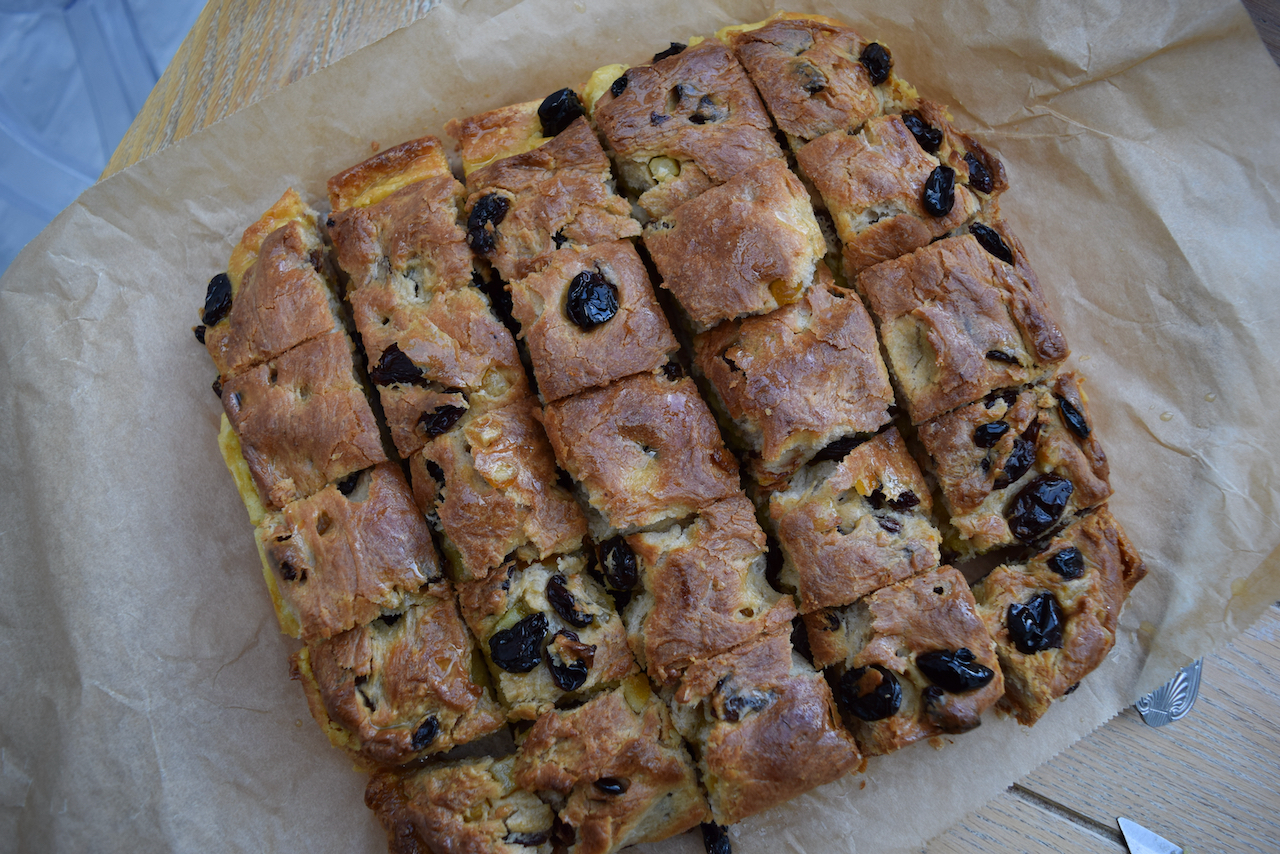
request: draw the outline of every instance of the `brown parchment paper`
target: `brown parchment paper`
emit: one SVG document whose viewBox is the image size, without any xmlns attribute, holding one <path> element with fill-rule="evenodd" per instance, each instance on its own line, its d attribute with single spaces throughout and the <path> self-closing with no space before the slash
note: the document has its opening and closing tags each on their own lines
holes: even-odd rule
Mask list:
<svg viewBox="0 0 1280 854">
<path fill-rule="evenodd" d="M 88 190 L 22 253 L 0 283 L 0 667 L 0 851 L 385 851 L 385 839 L 362 803 L 363 782 L 308 718 L 301 689 L 286 678 L 292 643 L 277 630 L 245 514 L 214 445 L 220 406 L 209 387 L 215 372 L 191 333 L 209 276 L 222 269 L 239 232 L 290 185 L 321 204 L 324 179 L 382 146 L 441 129 L 445 120 L 576 84 L 601 63 L 640 61 L 672 40 L 771 14 L 771 2 L 446 2 L 418 23 Z M 914 850 L 1172 674 L 1173 669 L 1237 635 L 1280 593 L 1277 368 L 1280 364 L 1280 76 L 1239 5 L 1222 0 L 989 3 L 857 0 L 848 3 L 794 2 L 789 8 L 833 14 L 892 47 L 899 71 L 926 95 L 943 101 L 1005 161 L 1011 178 L 1004 209 L 1027 246 L 1082 369 L 1117 491 L 1112 507 L 1151 566 L 1124 614 L 1120 642 L 1105 665 L 1030 731 L 996 717 L 939 751 L 919 745 L 734 829 L 736 851 L 867 852 Z M 652 849 L 698 852 L 694 835 Z"/>
</svg>

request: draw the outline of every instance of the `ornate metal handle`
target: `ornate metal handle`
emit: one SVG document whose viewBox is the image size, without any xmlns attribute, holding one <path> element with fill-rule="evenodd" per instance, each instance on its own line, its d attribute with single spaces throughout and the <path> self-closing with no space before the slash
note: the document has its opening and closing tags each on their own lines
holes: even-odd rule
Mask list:
<svg viewBox="0 0 1280 854">
<path fill-rule="evenodd" d="M 1139 700 L 1135 706 L 1148 726 L 1159 727 L 1182 718 L 1190 711 L 1198 695 L 1201 678 L 1203 659 L 1197 659 L 1182 669 L 1167 683 Z"/>
</svg>

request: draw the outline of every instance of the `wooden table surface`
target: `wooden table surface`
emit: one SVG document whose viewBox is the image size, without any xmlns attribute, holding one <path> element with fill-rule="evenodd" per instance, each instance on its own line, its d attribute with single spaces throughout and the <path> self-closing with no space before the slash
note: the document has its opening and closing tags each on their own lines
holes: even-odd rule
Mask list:
<svg viewBox="0 0 1280 854">
<path fill-rule="evenodd" d="M 1126 851 L 1115 818 L 1130 817 L 1192 852 L 1280 852 L 1280 602 L 1238 641 L 1205 660 L 1201 696 L 1188 718 L 1157 730 L 1146 726 L 1132 708 L 1009 788 L 1005 793 L 934 840 L 923 850 L 929 854 L 996 852 L 1119 854 Z M 104 178 L 423 16 L 433 4 L 428 0 L 324 0 L 316 3 L 210 0 L 108 164 Z M 1280 63 L 1280 0 L 1249 0 L 1245 4 L 1272 54 Z"/>
</svg>

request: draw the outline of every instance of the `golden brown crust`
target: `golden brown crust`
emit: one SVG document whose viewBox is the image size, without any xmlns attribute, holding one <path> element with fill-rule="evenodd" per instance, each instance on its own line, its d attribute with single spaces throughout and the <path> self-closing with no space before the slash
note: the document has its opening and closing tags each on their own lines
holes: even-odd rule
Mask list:
<svg viewBox="0 0 1280 854">
<path fill-rule="evenodd" d="M 961 408 L 920 425 L 919 436 L 929 454 L 950 515 L 950 521 L 965 549 L 980 552 L 1015 542 L 1004 513 L 1024 485 L 1041 474 L 1053 474 L 1068 479 L 1073 487 L 1064 515 L 1103 503 L 1112 493 L 1106 456 L 1091 427 L 1086 437 L 1079 436 L 1065 424 L 1060 401 L 1064 400 L 1089 423 L 1088 409 L 1080 389 L 1081 377 L 1073 372 L 1062 372 L 1029 388 L 990 395 L 987 399 Z M 977 438 L 1000 428 L 1005 430 L 990 448 L 979 446 Z M 1031 463 L 1021 475 L 1014 477 L 1019 457 Z"/>
<path fill-rule="evenodd" d="M 895 400 L 871 319 L 856 293 L 830 285 L 827 273 L 824 282 L 814 287 L 799 302 L 765 316 L 727 323 L 695 338 L 695 365 L 713 388 L 720 402 L 753 453 L 752 475 L 766 485 L 788 475 L 832 441 L 842 437 L 876 430 L 890 421 L 888 410 Z"/>
<path fill-rule="evenodd" d="M 809 141 L 836 129 L 856 128 L 879 111 L 880 102 L 867 70 L 858 60 L 866 43 L 856 32 L 832 20 L 813 17 L 796 17 L 775 20 L 759 28 L 735 34 L 729 39 L 737 57 L 747 71 L 778 126 L 789 135 Z"/>
<path fill-rule="evenodd" d="M 531 101 L 502 107 L 462 119 L 450 119 L 445 126 L 446 133 L 458 141 L 465 172 L 469 175 L 501 158 L 517 155 L 546 142 L 537 112 L 541 101 Z"/>
<path fill-rule="evenodd" d="M 261 496 L 270 509 L 316 493 L 328 483 L 386 460 L 377 423 L 354 372 L 351 343 L 343 332 L 333 332 L 297 346 L 269 363 L 259 365 L 225 381 L 220 395 L 229 420 L 239 438 L 244 456 Z"/>
<path fill-rule="evenodd" d="M 635 600 L 628 611 L 631 645 L 641 651 L 647 674 L 659 683 L 670 683 L 694 661 L 704 660 L 763 634 L 784 630 L 797 612 L 789 596 L 778 596 L 765 581 L 765 536 L 756 520 L 753 505 L 742 495 L 710 505 L 688 528 L 630 536 L 626 541 L 638 558 L 647 595 Z M 636 610 L 643 614 L 643 622 L 632 620 Z"/>
<path fill-rule="evenodd" d="M 445 539 L 445 547 L 461 579 L 483 578 L 514 554 L 529 561 L 579 549 L 587 529 L 586 520 L 571 494 L 558 485 L 555 461 L 543 429 L 534 416 L 537 403 L 527 392 L 500 406 L 474 410 L 464 417 L 458 427 L 430 442 L 409 460 L 416 498 L 424 513 L 435 515 Z"/>
<path fill-rule="evenodd" d="M 639 374 L 599 389 L 547 404 L 543 419 L 558 461 L 584 489 L 591 507 L 601 514 L 609 528 L 620 531 L 686 517 L 715 502 L 739 493 L 737 462 L 724 446 L 715 422 L 690 378 L 671 381 L 657 374 Z"/>
<path fill-rule="evenodd" d="M 725 826 L 765 810 L 816 787 L 835 780 L 859 765 L 861 758 L 854 740 L 840 727 L 830 689 L 820 674 L 792 654 L 787 631 L 781 631 L 689 668 L 674 695 L 676 721 L 684 736 L 696 746 L 703 783 L 708 788 L 714 821 Z"/>
<path fill-rule="evenodd" d="M 1131 590 L 1147 573 L 1141 557 L 1105 506 L 1072 523 L 1024 566 L 1003 564 L 973 587 L 981 616 L 995 641 L 1006 683 L 1006 694 L 1002 705 L 1010 709 L 1021 723 L 1031 726 L 1047 711 L 1053 700 L 1064 695 L 1102 662 L 1113 646 L 1119 615 Z M 1054 595 L 1064 617 L 1062 646 L 1025 654 L 1018 649 L 1010 635 L 1008 623 L 1009 607 L 1026 603 L 1045 592 Z M 1050 568 L 1049 560 L 1066 548 L 1077 548 L 1083 560 L 1083 573 L 1076 579 L 1067 579 Z"/>
<path fill-rule="evenodd" d="M 917 424 L 979 399 L 992 390 L 1025 384 L 1067 357 L 1069 351 L 1035 278 L 987 253 L 971 235 L 944 239 L 902 258 L 863 271 L 858 282 L 877 317 L 890 368 Z"/>
<path fill-rule="evenodd" d="M 312 714 L 336 746 L 345 748 L 359 764 L 367 767 L 399 765 L 425 755 L 444 752 L 502 728 L 506 719 L 487 689 L 473 678 L 474 641 L 463 624 L 450 588 L 444 582 L 429 594 L 417 595 L 405 612 L 384 617 L 304 648 L 293 657 L 293 678 L 301 680 Z"/>
<path fill-rule="evenodd" d="M 621 179 L 640 196 L 639 204 L 654 218 L 666 215 L 682 202 L 744 170 L 771 158 L 782 158 L 782 152 L 772 134 L 770 121 L 746 73 L 724 44 L 708 41 L 650 65 L 629 68 L 626 87 L 618 96 L 608 92 L 596 103 L 594 117 L 615 155 Z M 653 158 L 667 158 L 675 162 L 678 172 L 665 181 L 654 178 Z"/>
<path fill-rule="evenodd" d="M 384 463 L 361 475 L 347 496 L 334 485 L 266 516 L 257 531 L 259 545 L 276 577 L 281 599 L 281 622 L 285 632 L 308 642 L 331 637 L 379 617 L 385 611 L 402 611 L 407 606 L 406 597 L 442 575 L 427 525 L 414 504 L 407 484 L 396 464 Z"/>
<path fill-rule="evenodd" d="M 368 207 L 408 184 L 442 176 L 452 177 L 443 147 L 437 138 L 428 136 L 406 142 L 383 151 L 329 179 L 327 185 L 331 209 L 336 212 L 355 207 Z"/>
<path fill-rule="evenodd" d="M 643 262 L 630 242 L 618 241 L 590 247 L 566 247 L 554 253 L 545 269 L 511 285 L 514 317 L 520 322 L 541 395 L 549 402 L 661 366 L 678 345 L 653 293 Z M 616 288 L 617 313 L 603 323 L 589 329 L 580 328 L 567 314 L 568 294 L 575 279 L 586 272 L 600 275 Z"/>
<path fill-rule="evenodd" d="M 740 173 L 679 206 L 666 220 L 650 224 L 644 241 L 662 278 L 661 285 L 672 292 L 697 328 L 704 329 L 730 318 L 769 312 L 798 300 L 813 282 L 815 266 L 826 249 L 807 191 L 782 160 L 767 160 L 758 167 Z"/>
<path fill-rule="evenodd" d="M 528 790 L 558 793 L 566 801 L 558 816 L 575 832 L 569 854 L 605 854 L 633 844 L 658 841 L 689 829 L 708 817 L 706 804 L 698 788 L 695 770 L 662 702 L 653 697 L 636 711 L 619 690 L 601 696 L 574 710 L 553 712 L 540 718 L 523 741 L 515 763 L 514 780 Z M 612 795 L 606 789 L 625 789 Z M 603 779 L 605 788 L 595 785 Z"/>
<path fill-rule="evenodd" d="M 468 174 L 468 212 L 484 197 L 496 192 L 510 201 L 510 208 L 494 229 L 494 251 L 485 255 L 505 279 L 513 281 L 545 267 L 551 254 L 563 246 L 593 246 L 640 234 L 640 224 L 631 217 L 630 204 L 612 190 L 613 179 L 608 158 L 585 118 L 579 118 L 555 137 L 531 151 L 504 158 Z"/>
<path fill-rule="evenodd" d="M 821 463 L 799 471 L 786 491 L 774 492 L 769 499 L 769 513 L 785 558 L 782 580 L 796 589 L 802 613 L 851 603 L 874 590 L 938 565 L 941 537 L 930 521 L 931 498 L 923 477 L 895 428 L 891 428 L 852 450 L 839 463 Z"/>
</svg>

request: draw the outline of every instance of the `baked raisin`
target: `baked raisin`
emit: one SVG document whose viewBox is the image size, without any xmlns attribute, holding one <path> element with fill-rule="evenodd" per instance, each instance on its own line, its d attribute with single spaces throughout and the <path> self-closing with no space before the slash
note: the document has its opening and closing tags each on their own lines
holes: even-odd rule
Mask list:
<svg viewBox="0 0 1280 854">
<path fill-rule="evenodd" d="M 701 831 L 706 854 L 732 854 L 732 847 L 728 836 L 726 827 L 713 823 L 701 823 Z"/>
<path fill-rule="evenodd" d="M 581 102 L 573 90 L 567 87 L 553 93 L 545 98 L 538 108 L 537 113 L 542 126 L 544 136 L 549 137 L 557 136 L 578 118 L 585 115 Z"/>
<path fill-rule="evenodd" d="M 997 402 L 1003 401 L 1007 408 L 1012 408 L 1016 402 L 1018 396 L 1016 391 L 1012 390 L 993 391 L 984 397 L 984 404 L 987 409 L 993 408 Z"/>
<path fill-rule="evenodd" d="M 902 525 L 898 520 L 883 516 L 875 516 L 876 520 L 882 529 L 889 533 L 894 534 L 900 533 L 902 529 Z"/>
<path fill-rule="evenodd" d="M 630 590 L 635 588 L 639 581 L 639 572 L 635 553 L 621 536 L 615 536 L 601 545 L 601 558 L 607 583 L 613 590 Z"/>
<path fill-rule="evenodd" d="M 728 109 L 716 103 L 712 96 L 704 94 L 700 98 L 695 112 L 690 115 L 689 122 L 700 125 L 722 121 L 728 117 Z"/>
<path fill-rule="evenodd" d="M 1046 565 L 1057 574 L 1063 578 L 1068 580 L 1080 578 L 1084 572 L 1084 557 L 1076 547 L 1067 547 L 1055 553 L 1046 561 Z"/>
<path fill-rule="evenodd" d="M 684 374 L 682 366 L 677 362 L 673 360 L 669 360 L 662 367 L 663 374 L 668 380 L 674 382 L 680 379 Z"/>
<path fill-rule="evenodd" d="M 422 722 L 414 732 L 412 739 L 412 747 L 415 751 L 424 749 L 433 743 L 439 733 L 439 724 L 438 719 L 434 716 L 429 716 Z"/>
<path fill-rule="evenodd" d="M 923 653 L 917 656 L 916 665 L 927 678 L 936 685 L 953 693 L 961 693 L 978 689 L 990 683 L 994 676 L 993 670 L 977 662 L 971 650 L 963 647 L 954 651 L 940 650 Z"/>
<path fill-rule="evenodd" d="M 558 662 L 555 656 L 548 655 L 547 664 L 553 681 L 557 688 L 565 692 L 574 692 L 581 688 L 587 680 L 589 675 L 589 668 L 586 662 L 579 660 L 563 662 Z"/>
<path fill-rule="evenodd" d="M 626 88 L 629 82 L 627 74 L 624 74 L 619 77 L 611 84 L 610 89 L 611 94 L 615 97 L 619 97 Z"/>
<path fill-rule="evenodd" d="M 216 395 L 220 398 L 222 397 L 222 385 L 220 379 L 215 379 L 212 384 L 212 389 Z"/>
<path fill-rule="evenodd" d="M 615 316 L 619 308 L 617 288 L 600 273 L 593 271 L 583 271 L 573 278 L 567 293 L 565 311 L 570 320 L 581 329 L 590 330 L 608 321 Z"/>
<path fill-rule="evenodd" d="M 1056 395 L 1061 415 L 1068 428 L 1081 439 L 1088 438 L 1091 430 L 1085 417 L 1077 407 L 1064 397 Z"/>
<path fill-rule="evenodd" d="M 1075 692 L 1079 687 L 1081 683 L 1078 681 L 1070 686 L 1064 691 L 1063 696 L 1069 695 Z"/>
<path fill-rule="evenodd" d="M 687 48 L 686 44 L 675 42 L 671 42 L 669 48 L 661 52 L 655 54 L 652 61 L 656 63 L 666 58 L 680 54 Z"/>
<path fill-rule="evenodd" d="M 203 325 L 198 325 L 193 328 L 193 332 L 196 339 L 201 345 L 205 344 L 205 337 L 206 327 Z"/>
<path fill-rule="evenodd" d="M 964 160 L 969 168 L 969 176 L 968 185 L 984 193 L 991 193 L 994 188 L 994 182 L 990 171 L 973 153 L 965 153 Z"/>
<path fill-rule="evenodd" d="M 409 384 L 426 385 L 422 370 L 393 342 L 383 352 L 378 362 L 369 372 L 370 379 L 375 385 L 386 386 L 397 384 Z"/>
<path fill-rule="evenodd" d="M 890 508 L 899 512 L 905 512 L 921 504 L 914 492 L 908 490 L 899 494 L 896 499 L 890 499 L 886 502 Z"/>
<path fill-rule="evenodd" d="M 232 296 L 231 281 L 226 273 L 219 273 L 212 278 L 208 284 L 202 318 L 206 326 L 216 325 L 228 314 L 232 306 Z"/>
<path fill-rule="evenodd" d="M 841 707 L 851 715 L 865 721 L 872 722 L 890 717 L 898 711 L 902 703 L 902 692 L 899 682 L 893 673 L 878 665 L 851 669 L 842 675 L 837 686 L 836 697 Z"/>
<path fill-rule="evenodd" d="M 880 487 L 876 487 L 867 497 L 867 501 L 874 510 L 879 510 L 883 508 L 885 504 L 885 495 Z"/>
<path fill-rule="evenodd" d="M 880 44 L 872 42 L 861 51 L 859 61 L 867 71 L 872 85 L 878 85 L 887 80 L 892 67 L 892 61 L 890 53 Z"/>
<path fill-rule="evenodd" d="M 986 354 L 986 359 L 1014 365 L 1020 365 L 1021 363 L 1016 356 L 998 349 L 991 349 Z"/>
<path fill-rule="evenodd" d="M 830 461 L 840 461 L 863 442 L 859 438 L 852 436 L 847 436 L 832 441 L 818 452 L 813 458 L 813 462 Z"/>
<path fill-rule="evenodd" d="M 465 408 L 453 405 L 443 405 L 429 412 L 424 412 L 420 417 L 418 422 L 422 427 L 428 438 L 434 438 L 450 430 L 467 410 Z"/>
<path fill-rule="evenodd" d="M 1007 614 L 1007 622 L 1009 637 L 1021 653 L 1028 655 L 1050 649 L 1061 648 L 1063 643 L 1063 624 L 1065 619 L 1060 606 L 1053 594 L 1046 591 L 1034 597 L 1025 604 L 1010 604 Z"/>
<path fill-rule="evenodd" d="M 1021 478 L 1030 468 L 1035 459 L 1036 453 L 1035 443 L 1023 437 L 1016 438 L 1012 448 L 1004 463 L 1001 475 L 997 476 L 993 485 L 995 489 L 1004 489 Z"/>
<path fill-rule="evenodd" d="M 280 572 L 283 579 L 289 581 L 297 580 L 298 574 L 294 567 L 286 561 L 281 561 L 280 566 Z"/>
<path fill-rule="evenodd" d="M 721 679 L 716 686 L 712 704 L 712 712 L 718 719 L 729 722 L 739 722 L 744 715 L 766 708 L 773 700 L 773 696 L 770 692 L 754 689 L 750 689 L 740 692 L 725 689 L 725 679 Z"/>
<path fill-rule="evenodd" d="M 503 838 L 504 842 L 511 845 L 527 847 L 535 847 L 540 846 L 549 841 L 551 834 L 549 829 L 547 830 L 532 832 L 508 832 Z"/>
<path fill-rule="evenodd" d="M 555 248 L 561 248 L 570 240 L 564 235 L 562 229 L 552 234 L 552 238 Z"/>
<path fill-rule="evenodd" d="M 1012 265 L 1013 261 L 1013 253 L 1001 237 L 998 232 L 980 223 L 975 222 L 969 226 L 969 230 L 983 249 L 996 258 Z"/>
<path fill-rule="evenodd" d="M 510 199 L 497 193 L 490 193 L 481 197 L 476 203 L 468 217 L 468 225 L 467 241 L 472 249 L 483 254 L 492 253 L 495 248 L 495 229 L 504 219 L 510 208 Z"/>
<path fill-rule="evenodd" d="M 973 440 L 976 447 L 987 449 L 994 447 L 1010 428 L 1009 424 L 1002 420 L 981 425 L 974 429 Z"/>
<path fill-rule="evenodd" d="M 594 785 L 600 791 L 607 795 L 614 796 L 624 794 L 629 788 L 629 781 L 623 778 L 608 777 L 604 777 L 595 781 Z"/>
<path fill-rule="evenodd" d="M 1019 540 L 1026 543 L 1032 542 L 1044 534 L 1059 520 L 1074 489 L 1072 482 L 1057 475 L 1045 474 L 1035 478 L 1021 490 L 1006 512 L 1012 534 Z"/>
<path fill-rule="evenodd" d="M 336 486 L 340 493 L 345 496 L 349 496 L 354 490 L 357 484 L 360 474 L 359 470 L 338 481 Z"/>
<path fill-rule="evenodd" d="M 792 67 L 802 89 L 811 95 L 820 93 L 827 88 L 828 80 L 821 70 L 807 61 L 799 61 Z"/>
<path fill-rule="evenodd" d="M 918 115 L 914 113 L 904 113 L 901 117 L 902 121 L 915 138 L 922 149 L 929 153 L 936 153 L 942 144 L 944 137 L 942 131 L 929 125 Z"/>
<path fill-rule="evenodd" d="M 954 185 L 955 172 L 952 168 L 944 165 L 940 165 L 931 172 L 924 185 L 921 198 L 925 211 L 930 215 L 936 217 L 946 216 L 951 210 L 955 202 Z"/>
<path fill-rule="evenodd" d="M 594 619 L 592 615 L 581 612 L 576 609 L 576 600 L 572 593 L 567 589 L 565 575 L 557 574 L 551 577 L 546 586 L 545 590 L 546 598 L 556 612 L 564 621 L 577 628 L 584 628 L 591 625 Z"/>
<path fill-rule="evenodd" d="M 540 612 L 527 616 L 510 628 L 495 633 L 489 641 L 491 658 L 496 666 L 508 672 L 517 673 L 531 672 L 542 661 L 542 646 L 548 627 L 548 621 L 545 615 Z"/>
<path fill-rule="evenodd" d="M 431 460 L 425 460 L 425 466 L 429 475 L 435 480 L 440 490 L 445 489 L 446 481 L 444 471 L 437 463 Z"/>
</svg>

